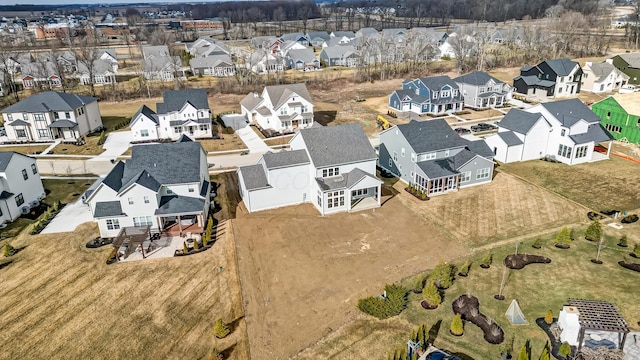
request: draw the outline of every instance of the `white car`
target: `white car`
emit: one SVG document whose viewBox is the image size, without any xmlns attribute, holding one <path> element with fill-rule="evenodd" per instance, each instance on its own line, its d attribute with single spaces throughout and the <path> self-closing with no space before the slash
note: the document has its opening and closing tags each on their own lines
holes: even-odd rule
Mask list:
<svg viewBox="0 0 640 360">
<path fill-rule="evenodd" d="M 640 91 L 640 88 L 633 85 L 624 85 L 619 89 L 619 93 L 624 94 L 626 94 Z"/>
</svg>

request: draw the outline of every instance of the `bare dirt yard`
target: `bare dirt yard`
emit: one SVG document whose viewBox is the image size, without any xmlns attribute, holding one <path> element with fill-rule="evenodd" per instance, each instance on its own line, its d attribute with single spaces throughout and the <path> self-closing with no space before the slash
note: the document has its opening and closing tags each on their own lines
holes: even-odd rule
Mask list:
<svg viewBox="0 0 640 360">
<path fill-rule="evenodd" d="M 12 246 L 23 249 L 12 257 L 0 259 L 0 329 L 0 340 L 4 346 L 0 359 L 64 358 L 69 359 L 164 359 L 205 358 L 214 345 L 230 359 L 249 359 L 248 346 L 236 267 L 235 250 L 229 228 L 209 251 L 190 256 L 105 265 L 105 261 L 110 250 L 108 246 L 98 249 L 86 249 L 84 243 L 98 234 L 95 224 L 83 224 L 73 233 L 29 236 L 26 232 L 11 240 Z M 212 328 L 217 317 L 233 323 L 234 332 L 227 338 L 216 341 Z"/>
</svg>

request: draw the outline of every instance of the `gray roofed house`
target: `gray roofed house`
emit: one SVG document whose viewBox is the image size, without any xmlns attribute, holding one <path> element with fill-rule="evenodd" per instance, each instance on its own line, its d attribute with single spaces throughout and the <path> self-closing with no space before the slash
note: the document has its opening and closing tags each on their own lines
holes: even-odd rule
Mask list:
<svg viewBox="0 0 640 360">
<path fill-rule="evenodd" d="M 478 71 L 458 77 L 454 79 L 463 94 L 465 106 L 477 109 L 492 107 L 499 107 L 505 105 L 512 97 L 512 88 L 500 80 L 482 71 Z"/>
<path fill-rule="evenodd" d="M 407 98 L 407 93 L 394 91 L 389 97 L 389 108 L 398 112 L 411 112 L 419 114 L 440 114 L 462 110 L 464 99 L 458 84 L 448 76 L 444 75 L 442 76 L 425 77 L 416 79 L 408 79 L 402 82 L 402 90 L 412 91 L 421 97 L 415 97 Z"/>
<path fill-rule="evenodd" d="M 189 62 L 191 69 L 194 75 L 212 75 L 218 77 L 226 77 L 235 75 L 235 67 L 231 58 L 228 54 L 224 54 L 220 55 L 212 55 L 205 57 L 192 58 Z"/>
<path fill-rule="evenodd" d="M 209 109 L 207 94 L 206 89 L 186 89 L 184 90 L 167 90 L 163 92 L 163 103 L 156 103 L 156 112 L 159 114 L 166 114 L 179 111 L 188 103 L 192 104 L 197 109 Z"/>
<path fill-rule="evenodd" d="M 276 153 L 268 152 L 263 155 L 264 162 L 267 169 L 272 169 L 296 165 L 309 164 L 310 161 L 305 150 L 300 149 L 300 150 L 285 151 L 285 150 Z"/>
<path fill-rule="evenodd" d="M 219 55 L 230 55 L 231 53 L 230 49 L 222 42 L 214 39 L 208 36 L 198 38 L 195 42 L 189 42 L 185 43 L 185 48 L 192 56 L 199 57 L 205 57 Z"/>
<path fill-rule="evenodd" d="M 140 109 L 136 112 L 132 118 L 131 117 L 130 126 L 132 126 L 142 115 L 156 124 L 158 124 L 159 123 L 157 113 L 145 105 L 142 105 Z"/>
<path fill-rule="evenodd" d="M 311 103 L 311 96 L 308 91 L 305 83 L 297 83 L 295 84 L 278 85 L 266 86 L 265 91 L 269 97 L 275 109 L 279 108 L 288 98 L 292 92 L 302 97 Z"/>
<path fill-rule="evenodd" d="M 240 101 L 241 113 L 250 124 L 255 124 L 263 130 L 276 134 L 292 133 L 300 129 L 311 127 L 313 124 L 313 105 L 310 94 L 307 89 L 305 83 L 266 86 L 260 94 L 254 92 L 250 93 Z"/>
<path fill-rule="evenodd" d="M 309 48 L 303 49 L 293 49 L 287 52 L 286 58 L 287 66 L 290 68 L 307 71 L 319 69 L 320 67 L 320 61 L 316 59 L 315 54 L 313 50 Z"/>
<path fill-rule="evenodd" d="M 278 39 L 276 36 L 259 36 L 251 38 L 250 42 L 252 47 L 259 49 L 265 48 L 267 47 Z"/>
<path fill-rule="evenodd" d="M 143 54 L 142 66 L 144 71 L 145 78 L 150 79 L 162 79 L 167 80 L 174 79 L 178 75 L 184 75 L 182 71 L 182 64 L 180 58 L 177 56 L 171 56 L 168 47 L 165 45 L 161 45 L 157 46 L 143 46 L 142 50 Z"/>
<path fill-rule="evenodd" d="M 573 126 L 577 122 L 581 120 L 585 120 L 588 122 L 599 122 L 601 118 L 594 113 L 579 99 L 568 99 L 552 102 L 542 103 L 541 105 L 563 124 L 564 126 L 569 127 Z"/>
<path fill-rule="evenodd" d="M 542 116 L 544 122 L 545 121 L 541 114 L 537 113 L 532 113 L 522 110 L 513 108 L 509 110 L 509 111 L 503 118 L 499 123 L 499 127 L 510 130 L 517 133 L 523 134 L 527 134 L 532 127 L 539 121 Z"/>
<path fill-rule="evenodd" d="M 330 36 L 333 38 L 338 38 L 345 37 L 350 39 L 354 39 L 355 37 L 355 33 L 352 31 L 335 31 L 330 34 Z"/>
<path fill-rule="evenodd" d="M 592 92 L 597 93 L 613 91 L 621 88 L 630 81 L 630 76 L 620 70 L 613 65 L 613 59 L 607 59 L 600 63 L 586 62 L 583 68 L 583 81 L 581 89 Z"/>
<path fill-rule="evenodd" d="M 578 63 L 566 58 L 560 59 L 546 60 L 534 66 L 524 65 L 520 71 L 520 75 L 514 78 L 513 85 L 516 91 L 523 94 L 541 97 L 565 97 L 577 94 L 581 89 L 583 71 Z"/>
<path fill-rule="evenodd" d="M 308 32 L 307 34 L 307 38 L 312 46 L 320 46 L 326 41 L 330 40 L 331 38 L 330 34 L 328 32 L 324 31 L 321 31 L 317 32 Z"/>
<path fill-rule="evenodd" d="M 64 111 L 72 111 L 81 106 L 84 106 L 97 101 L 97 98 L 75 94 L 50 91 L 46 91 L 29 97 L 0 111 L 2 113 L 35 112 Z"/>
<path fill-rule="evenodd" d="M 505 131 L 503 132 L 499 132 L 497 135 L 508 145 L 506 146 L 511 146 L 522 145 L 523 143 L 515 134 L 513 131 Z"/>
<path fill-rule="evenodd" d="M 127 216 L 122 210 L 121 206 L 120 201 L 106 201 L 104 202 L 96 202 L 95 206 L 94 215 L 95 218 L 116 217 Z"/>
<path fill-rule="evenodd" d="M 0 224 L 5 224 L 18 219 L 21 215 L 26 214 L 39 205 L 46 195 L 40 176 L 35 158 L 19 153 L 11 151 L 0 151 L 0 202 L 2 205 L 0 213 Z"/>
<path fill-rule="evenodd" d="M 300 135 L 303 139 L 310 157 L 315 167 L 326 167 L 351 163 L 355 163 L 370 160 L 375 160 L 376 156 L 375 152 L 359 124 L 352 123 L 343 125 L 304 129 L 300 131 Z"/>
<path fill-rule="evenodd" d="M 334 46 L 328 46 L 323 48 L 319 56 L 322 61 L 328 66 L 342 66 L 353 67 L 357 66 L 358 62 L 358 57 L 357 53 L 355 49 L 352 45 L 338 45 Z"/>
<path fill-rule="evenodd" d="M 81 83 L 87 85 L 91 83 L 91 77 L 93 77 L 93 84 L 112 84 L 117 82 L 116 75 L 117 63 L 115 66 L 111 61 L 102 59 L 93 59 L 93 66 L 90 70 L 83 61 L 78 62 L 78 71 Z"/>
<path fill-rule="evenodd" d="M 408 143 L 417 154 L 446 149 L 463 147 L 468 143 L 458 135 L 444 119 L 435 119 L 428 121 L 419 121 L 413 120 L 406 124 L 395 125 L 397 129 L 401 132 Z"/>
<path fill-rule="evenodd" d="M 260 164 L 253 165 L 240 167 L 239 171 L 242 173 L 244 188 L 249 191 L 258 189 L 262 189 L 271 187 L 268 182 L 263 166 Z"/>
<path fill-rule="evenodd" d="M 195 182 L 200 182 L 200 173 L 192 170 L 200 168 L 202 145 L 198 142 L 181 142 L 179 143 L 148 144 L 133 146 L 132 151 L 131 159 L 126 162 L 122 179 L 124 183 L 128 182 L 131 178 L 140 176 L 142 171 L 147 171 L 155 180 L 161 184 L 179 184 Z"/>
</svg>

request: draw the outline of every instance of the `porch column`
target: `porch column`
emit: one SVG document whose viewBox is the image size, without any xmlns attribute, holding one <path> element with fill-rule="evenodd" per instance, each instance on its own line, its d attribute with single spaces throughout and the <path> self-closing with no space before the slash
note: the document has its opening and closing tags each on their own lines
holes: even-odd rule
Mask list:
<svg viewBox="0 0 640 360">
<path fill-rule="evenodd" d="M 609 158 L 612 145 L 612 141 L 609 141 L 607 152 L 607 158 Z"/>
<path fill-rule="evenodd" d="M 179 215 L 178 214 L 177 219 L 179 227 L 179 233 L 181 237 L 182 235 L 182 231 L 181 220 L 181 216 Z"/>
<path fill-rule="evenodd" d="M 376 188 L 377 202 L 379 207 L 381 204 L 381 185 L 378 185 Z"/>
<path fill-rule="evenodd" d="M 459 190 L 460 178 L 462 176 L 458 175 L 456 177 L 456 190 Z"/>
<path fill-rule="evenodd" d="M 158 231 L 161 232 L 162 230 L 161 222 L 161 218 L 160 217 L 156 217 L 156 219 L 158 226 Z"/>
</svg>

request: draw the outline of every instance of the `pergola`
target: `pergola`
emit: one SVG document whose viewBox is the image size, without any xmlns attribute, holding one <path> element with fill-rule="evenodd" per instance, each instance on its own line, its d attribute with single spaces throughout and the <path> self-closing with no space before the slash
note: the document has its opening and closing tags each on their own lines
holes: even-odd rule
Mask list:
<svg viewBox="0 0 640 360">
<path fill-rule="evenodd" d="M 578 309 L 579 315 L 578 319 L 580 326 L 578 348 L 578 353 L 581 350 L 586 330 L 590 330 L 612 332 L 622 334 L 622 338 L 619 337 L 619 349 L 623 350 L 627 335 L 630 331 L 626 322 L 617 309 L 612 303 L 602 301 L 575 299 L 569 299 L 569 305 Z"/>
<path fill-rule="evenodd" d="M 134 252 L 139 244 L 142 249 L 142 255 L 145 259 L 145 252 L 143 243 L 151 239 L 151 232 L 150 230 L 151 226 L 147 225 L 148 226 L 132 227 L 123 227 L 115 239 L 112 244 L 116 249 L 120 249 L 121 246 L 125 245 L 126 249 L 124 254 L 124 258 L 128 257 L 130 254 Z M 116 256 L 117 260 L 121 260 L 119 251 L 117 251 Z"/>
</svg>

